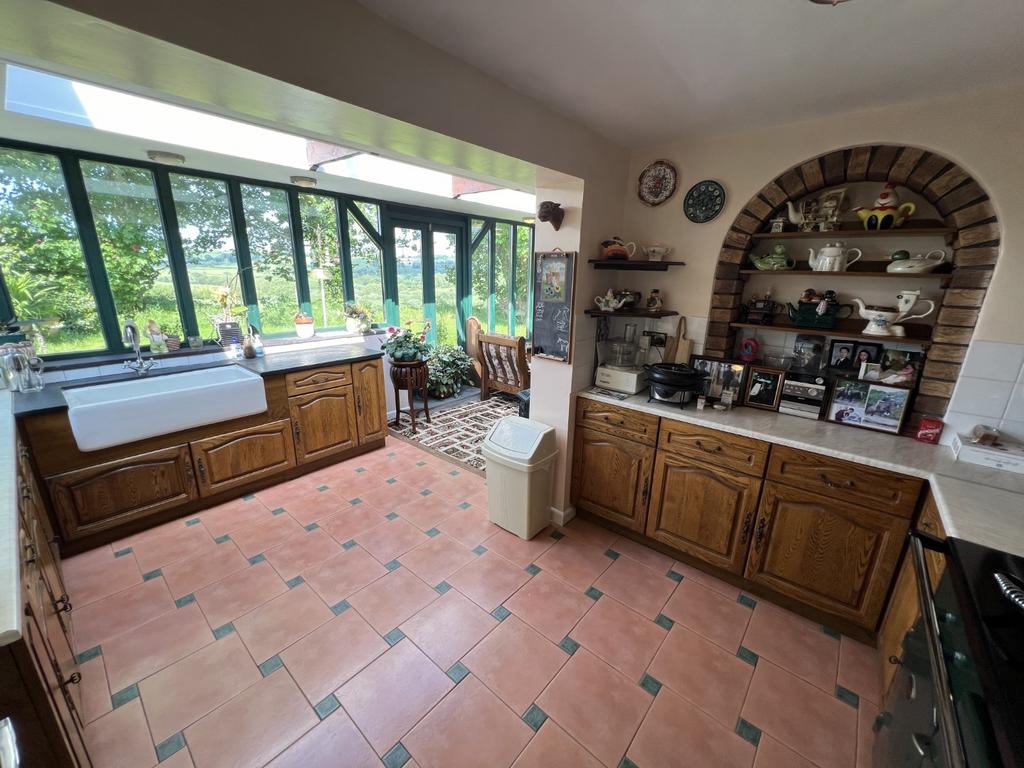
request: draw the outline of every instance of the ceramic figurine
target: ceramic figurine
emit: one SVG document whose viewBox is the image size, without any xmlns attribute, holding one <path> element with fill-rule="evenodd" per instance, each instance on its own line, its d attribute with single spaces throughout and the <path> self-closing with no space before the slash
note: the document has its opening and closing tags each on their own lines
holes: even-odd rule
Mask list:
<svg viewBox="0 0 1024 768">
<path fill-rule="evenodd" d="M 625 300 L 624 298 L 618 298 L 614 289 L 609 289 L 604 296 L 595 297 L 594 301 L 600 310 L 605 311 L 615 311 L 622 307 Z"/>
<path fill-rule="evenodd" d="M 542 222 L 546 222 L 550 223 L 555 231 L 559 230 L 563 220 L 565 212 L 559 203 L 552 201 L 542 201 L 539 206 L 537 215 L 537 219 Z"/>
<path fill-rule="evenodd" d="M 653 311 L 660 311 L 663 306 L 663 302 L 659 289 L 652 289 L 646 301 L 646 309 Z"/>
<path fill-rule="evenodd" d="M 887 181 L 872 209 L 860 207 L 854 209 L 864 226 L 868 230 L 885 230 L 900 227 L 916 210 L 916 205 L 911 202 L 901 203 L 894 184 Z"/>
<path fill-rule="evenodd" d="M 765 254 L 760 257 L 756 257 L 750 253 L 750 260 L 758 270 L 765 271 L 779 271 L 792 270 L 795 266 L 795 261 L 788 256 L 784 245 L 780 243 L 774 246 L 771 254 Z"/>
<path fill-rule="evenodd" d="M 866 335 L 905 337 L 905 329 L 899 323 L 907 320 L 924 318 L 931 314 L 935 308 L 934 300 L 920 299 L 920 290 L 900 292 L 897 296 L 897 306 L 893 307 L 867 305 L 859 298 L 852 298 L 858 309 L 860 317 L 868 321 L 866 328 L 861 332 Z M 918 314 L 910 314 L 918 303 L 926 303 L 930 306 L 925 312 Z"/>
</svg>

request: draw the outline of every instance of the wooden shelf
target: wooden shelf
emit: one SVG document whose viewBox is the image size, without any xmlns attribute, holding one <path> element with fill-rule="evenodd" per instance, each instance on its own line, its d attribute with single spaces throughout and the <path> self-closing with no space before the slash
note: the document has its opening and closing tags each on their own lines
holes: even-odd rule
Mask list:
<svg viewBox="0 0 1024 768">
<path fill-rule="evenodd" d="M 796 268 L 789 270 L 770 271 L 752 268 L 739 270 L 741 275 L 757 275 L 791 277 L 799 276 L 808 278 L 817 277 L 829 278 L 842 277 L 855 277 L 875 279 L 900 279 L 906 281 L 911 281 L 923 279 L 932 279 L 947 280 L 952 276 L 949 271 L 935 271 L 928 273 L 892 273 L 884 271 L 888 262 L 875 262 L 855 263 L 848 271 L 815 271 L 810 269 L 806 261 L 797 261 Z"/>
<path fill-rule="evenodd" d="M 629 260 L 601 259 L 589 259 L 587 262 L 593 264 L 595 269 L 600 270 L 635 271 L 667 271 L 668 267 L 673 266 L 685 266 L 687 262 L 681 261 L 651 261 Z"/>
<path fill-rule="evenodd" d="M 775 323 L 768 325 L 735 322 L 728 324 L 732 328 L 745 328 L 768 331 L 777 331 L 864 340 L 882 343 L 906 343 L 919 344 L 924 347 L 930 346 L 932 326 L 912 323 L 902 324 L 907 333 L 905 337 L 868 335 L 862 332 L 867 322 L 863 320 L 846 319 L 838 321 L 838 327 L 830 330 L 826 329 L 800 327 L 789 323 Z"/>
<path fill-rule="evenodd" d="M 654 311 L 642 309 L 627 309 L 612 311 L 607 311 L 595 309 L 586 309 L 583 314 L 593 317 L 622 317 L 645 318 L 661 318 L 671 316 L 677 316 L 679 312 L 668 310 L 660 310 Z"/>
<path fill-rule="evenodd" d="M 847 239 L 872 238 L 887 238 L 940 236 L 950 240 L 955 236 L 958 231 L 956 227 L 947 227 L 938 221 L 920 221 L 914 226 L 909 226 L 886 230 L 867 230 L 862 227 L 851 227 L 828 232 L 784 232 L 780 233 L 762 232 L 751 234 L 752 240 L 773 240 L 810 239 L 827 240 L 836 238 Z"/>
</svg>

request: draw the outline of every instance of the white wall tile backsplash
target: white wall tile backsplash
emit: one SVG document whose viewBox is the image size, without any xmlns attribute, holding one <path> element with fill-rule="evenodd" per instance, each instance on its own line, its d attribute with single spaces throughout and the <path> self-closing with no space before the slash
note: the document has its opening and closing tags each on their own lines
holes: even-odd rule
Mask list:
<svg viewBox="0 0 1024 768">
<path fill-rule="evenodd" d="M 964 372 L 972 377 L 997 381 L 1010 382 L 1016 381 L 1024 364 L 1024 345 L 977 341 L 970 346 L 964 362 Z"/>
<path fill-rule="evenodd" d="M 944 420 L 946 424 L 941 443 L 949 444 L 955 434 L 967 432 L 979 423 L 996 427 L 1005 434 L 1024 441 L 1024 345 L 982 341 L 973 341 L 970 346 Z"/>
</svg>

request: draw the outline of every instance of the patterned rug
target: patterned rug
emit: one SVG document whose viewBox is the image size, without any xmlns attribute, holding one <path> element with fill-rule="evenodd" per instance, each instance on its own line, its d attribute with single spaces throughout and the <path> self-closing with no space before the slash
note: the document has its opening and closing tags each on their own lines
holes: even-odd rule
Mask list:
<svg viewBox="0 0 1024 768">
<path fill-rule="evenodd" d="M 490 399 L 482 402 L 478 400 L 439 411 L 432 410 L 431 423 L 427 424 L 421 412 L 417 414 L 417 432 L 413 436 L 408 414 L 402 411 L 399 429 L 394 429 L 392 420 L 389 431 L 394 435 L 478 470 L 485 470 L 485 461 L 480 451 L 482 443 L 490 427 L 496 420 L 506 416 L 518 414 L 518 399 L 498 393 L 492 395 Z"/>
</svg>

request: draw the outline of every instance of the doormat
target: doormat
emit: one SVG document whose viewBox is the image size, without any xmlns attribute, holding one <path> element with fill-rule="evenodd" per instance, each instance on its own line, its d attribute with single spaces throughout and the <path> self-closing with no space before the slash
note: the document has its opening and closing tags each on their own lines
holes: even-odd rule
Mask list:
<svg viewBox="0 0 1024 768">
<path fill-rule="evenodd" d="M 393 419 L 389 424 L 389 432 L 393 435 L 478 470 L 485 470 L 485 461 L 481 453 L 482 442 L 493 423 L 502 417 L 518 414 L 518 399 L 500 394 L 493 394 L 489 400 L 471 402 L 431 414 L 431 423 L 427 424 L 423 413 L 417 413 L 417 434 L 411 434 L 411 425 L 408 414 L 403 411 L 400 417 L 400 426 L 395 430 Z"/>
</svg>

